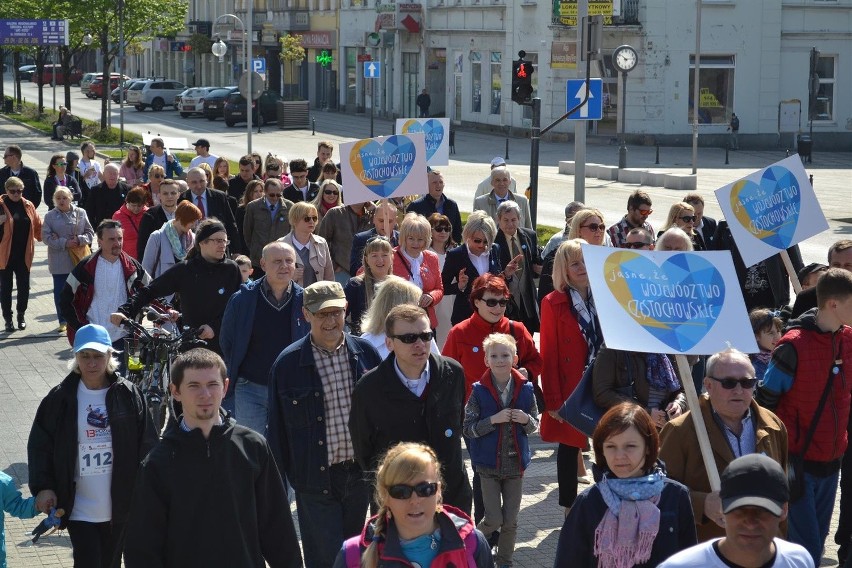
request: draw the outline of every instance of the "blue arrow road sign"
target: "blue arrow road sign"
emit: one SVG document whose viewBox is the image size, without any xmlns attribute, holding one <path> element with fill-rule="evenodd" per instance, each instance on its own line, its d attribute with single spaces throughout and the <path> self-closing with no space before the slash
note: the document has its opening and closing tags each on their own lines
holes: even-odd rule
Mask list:
<svg viewBox="0 0 852 568">
<path fill-rule="evenodd" d="M 601 120 L 603 112 L 603 104 L 602 79 L 591 79 L 589 82 L 589 92 L 588 99 L 582 107 L 567 117 L 568 120 Z M 586 81 L 582 79 L 567 80 L 567 105 L 566 112 L 569 111 L 585 99 Z"/>
<path fill-rule="evenodd" d="M 364 78 L 381 78 L 381 63 L 376 61 L 371 61 L 367 62 L 364 62 Z"/>
<path fill-rule="evenodd" d="M 252 61 L 252 71 L 262 74 L 266 73 L 266 58 L 253 58 Z"/>
</svg>

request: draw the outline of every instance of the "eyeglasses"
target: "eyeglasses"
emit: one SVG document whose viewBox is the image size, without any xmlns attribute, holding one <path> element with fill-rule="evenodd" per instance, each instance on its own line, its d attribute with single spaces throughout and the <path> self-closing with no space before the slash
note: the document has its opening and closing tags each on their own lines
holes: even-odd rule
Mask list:
<svg viewBox="0 0 852 568">
<path fill-rule="evenodd" d="M 477 239 L 475 238 L 470 240 L 476 245 L 487 244 L 487 240 L 483 239 Z"/>
<path fill-rule="evenodd" d="M 7 189 L 6 192 L 10 194 L 22 194 L 23 192 L 23 190 L 17 189 Z"/>
<path fill-rule="evenodd" d="M 333 190 L 323 190 L 324 195 L 330 196 L 334 196 L 339 195 L 339 191 Z"/>
<path fill-rule="evenodd" d="M 229 245 L 230 241 L 227 239 L 217 239 L 209 238 L 204 241 L 205 242 L 212 243 L 219 246 L 225 246 Z"/>
<path fill-rule="evenodd" d="M 302 218 L 305 223 L 313 222 L 316 223 L 318 220 L 318 216 L 306 216 Z"/>
<path fill-rule="evenodd" d="M 488 299 L 481 299 L 488 307 L 494 307 L 498 305 L 504 308 L 509 303 L 509 299 L 503 298 L 505 299 L 495 299 L 492 298 Z"/>
<path fill-rule="evenodd" d="M 641 210 L 643 209 L 639 209 L 635 210 L 641 215 L 644 216 L 649 216 L 653 211 L 653 209 Z"/>
<path fill-rule="evenodd" d="M 432 228 L 434 231 L 443 233 L 444 232 L 450 232 L 450 227 L 446 226 L 437 226 Z"/>
<path fill-rule="evenodd" d="M 631 242 L 628 242 L 624 243 L 624 248 L 633 249 L 640 249 L 647 246 L 650 246 L 651 243 L 641 242 L 637 242 L 629 243 Z"/>
<path fill-rule="evenodd" d="M 681 220 L 685 223 L 695 222 L 698 218 L 695 216 L 681 216 L 680 219 Z"/>
<path fill-rule="evenodd" d="M 734 389 L 738 385 L 745 390 L 751 389 L 755 387 L 758 381 L 756 378 L 732 378 L 728 377 L 724 378 L 718 378 L 710 376 L 709 378 L 719 383 L 723 389 L 730 390 Z"/>
<path fill-rule="evenodd" d="M 587 225 L 581 226 L 581 228 L 585 228 L 590 230 L 593 232 L 601 231 L 602 233 L 605 229 L 605 225 L 603 224 L 592 223 Z"/>
<path fill-rule="evenodd" d="M 431 341 L 433 337 L 433 333 L 430 331 L 419 333 L 411 333 L 396 335 L 388 336 L 393 339 L 397 339 L 405 344 L 414 344 L 418 339 L 424 341 L 422 342 L 427 343 Z"/>
<path fill-rule="evenodd" d="M 67 166 L 67 162 L 56 162 L 54 166 L 63 167 Z"/>
<path fill-rule="evenodd" d="M 342 310 L 337 310 L 325 312 L 312 312 L 312 316 L 316 318 L 321 320 L 325 320 L 331 318 L 333 319 L 342 318 L 345 312 L 346 311 Z"/>
<path fill-rule="evenodd" d="M 274 171 L 280 170 L 280 166 L 276 165 L 267 165 L 267 170 L 276 170 Z"/>
<path fill-rule="evenodd" d="M 399 484 L 388 487 L 388 493 L 392 498 L 400 500 L 406 500 L 411 498 L 412 494 L 416 493 L 420 497 L 430 497 L 436 494 L 438 489 L 438 482 L 421 482 L 414 486 L 403 484 Z"/>
</svg>

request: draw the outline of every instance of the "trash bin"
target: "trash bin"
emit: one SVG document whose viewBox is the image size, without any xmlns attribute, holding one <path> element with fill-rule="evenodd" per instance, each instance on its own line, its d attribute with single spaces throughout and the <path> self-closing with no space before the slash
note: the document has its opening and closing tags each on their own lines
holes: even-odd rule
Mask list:
<svg viewBox="0 0 852 568">
<path fill-rule="evenodd" d="M 11 114 L 14 109 L 14 100 L 12 97 L 6 96 L 4 99 L 3 109 L 6 114 Z"/>
<path fill-rule="evenodd" d="M 808 162 L 811 162 L 812 152 L 812 145 L 813 145 L 811 137 L 808 135 L 799 135 L 797 138 L 797 152 L 804 162 L 804 160 L 806 157 Z"/>
</svg>

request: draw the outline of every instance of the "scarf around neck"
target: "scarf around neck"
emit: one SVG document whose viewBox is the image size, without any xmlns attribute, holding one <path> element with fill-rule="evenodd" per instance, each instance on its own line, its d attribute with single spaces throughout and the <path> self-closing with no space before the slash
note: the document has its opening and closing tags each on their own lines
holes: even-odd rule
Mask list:
<svg viewBox="0 0 852 568">
<path fill-rule="evenodd" d="M 188 247 L 185 243 L 184 238 L 188 241 L 189 239 L 189 234 L 184 237 L 180 236 L 174 226 L 174 222 L 169 222 L 164 225 L 163 229 L 171 247 L 175 260 L 179 262 L 185 260 L 187 253 Z"/>
<path fill-rule="evenodd" d="M 645 563 L 650 559 L 653 544 L 659 529 L 660 511 L 657 506 L 664 484 L 662 471 L 657 469 L 651 474 L 636 478 L 619 479 L 607 471 L 597 486 L 608 508 L 595 531 L 594 554 L 598 558 L 598 568 L 626 568 Z"/>
<path fill-rule="evenodd" d="M 591 291 L 589 290 L 588 300 L 584 300 L 580 294 L 575 288 L 568 286 L 566 292 L 569 296 L 569 303 L 571 311 L 578 323 L 581 332 L 587 344 L 587 351 L 586 364 L 587 366 L 596 355 L 602 343 L 602 337 L 599 332 L 599 325 L 598 318 Z"/>
<path fill-rule="evenodd" d="M 645 353 L 646 365 L 646 378 L 650 386 L 655 389 L 669 393 L 679 391 L 681 387 L 680 382 L 669 359 L 665 354 L 653 353 Z"/>
</svg>

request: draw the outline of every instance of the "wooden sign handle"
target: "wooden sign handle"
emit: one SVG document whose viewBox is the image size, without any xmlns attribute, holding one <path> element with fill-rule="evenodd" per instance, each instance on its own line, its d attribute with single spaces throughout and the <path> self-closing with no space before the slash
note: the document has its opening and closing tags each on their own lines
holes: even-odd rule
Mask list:
<svg viewBox="0 0 852 568">
<path fill-rule="evenodd" d="M 692 378 L 691 370 L 685 355 L 676 355 L 675 358 L 690 413 L 694 423 L 701 453 L 712 491 L 720 491 L 720 478 L 713 455 L 708 435 L 699 404 L 698 398 Z"/>
<path fill-rule="evenodd" d="M 802 292 L 802 288 L 796 272 L 792 264 L 789 254 L 787 250 L 783 250 L 778 254 L 780 254 L 783 262 L 790 279 L 793 285 L 794 292 L 798 295 Z"/>
</svg>

